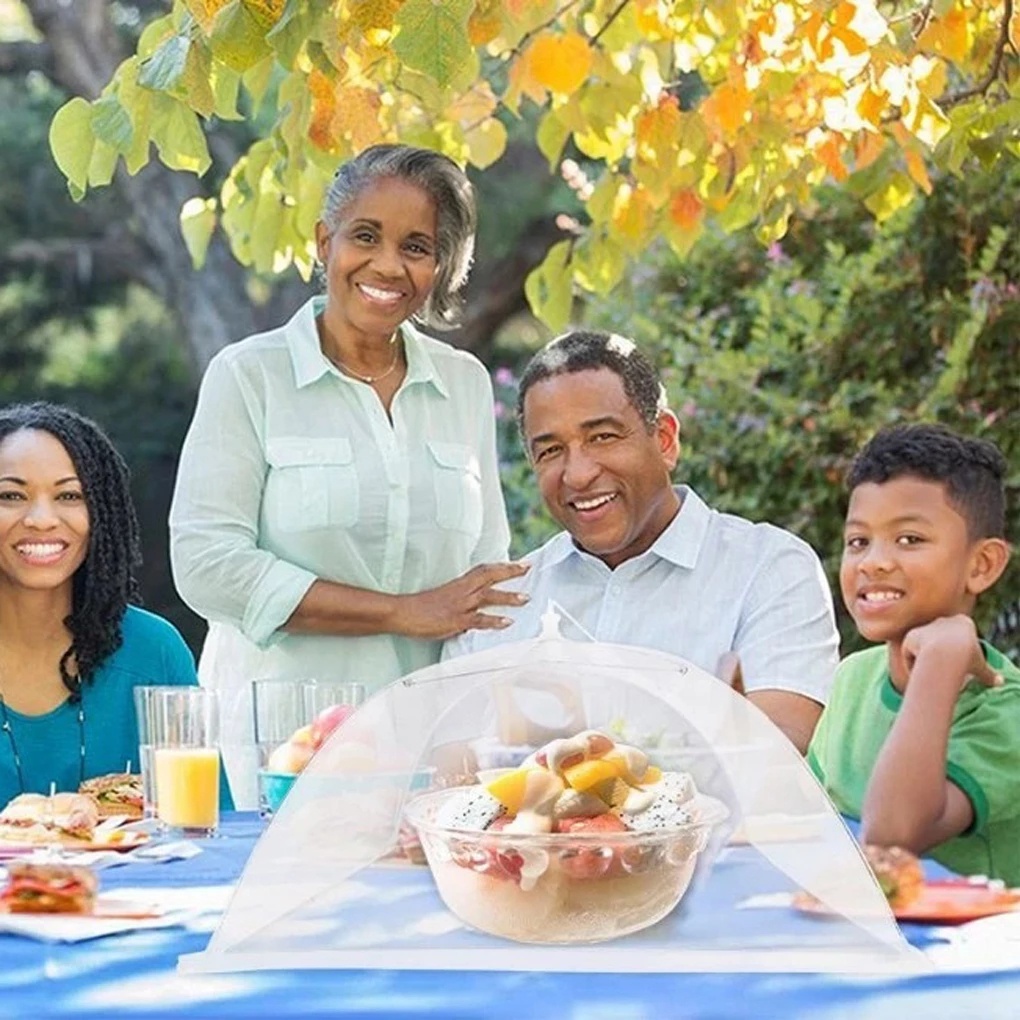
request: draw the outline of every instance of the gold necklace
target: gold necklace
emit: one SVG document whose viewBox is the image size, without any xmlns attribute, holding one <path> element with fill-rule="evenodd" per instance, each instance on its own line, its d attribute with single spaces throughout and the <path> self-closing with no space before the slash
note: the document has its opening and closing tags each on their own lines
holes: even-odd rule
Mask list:
<svg viewBox="0 0 1020 1020">
<path fill-rule="evenodd" d="M 362 382 L 371 385 L 385 378 L 393 372 L 399 361 L 401 348 L 397 341 L 399 331 L 395 331 L 391 336 L 388 342 L 394 349 L 394 353 L 390 363 L 384 372 L 376 375 L 365 375 L 354 370 L 341 359 L 339 355 L 333 356 L 326 354 L 327 358 L 345 373 Z"/>
</svg>

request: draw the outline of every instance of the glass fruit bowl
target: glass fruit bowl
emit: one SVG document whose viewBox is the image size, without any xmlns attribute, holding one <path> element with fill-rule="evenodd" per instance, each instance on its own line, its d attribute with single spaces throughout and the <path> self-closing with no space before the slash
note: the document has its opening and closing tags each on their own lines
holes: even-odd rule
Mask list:
<svg viewBox="0 0 1020 1020">
<path fill-rule="evenodd" d="M 669 830 L 559 833 L 535 834 L 488 830 L 477 831 L 440 826 L 434 819 L 448 799 L 464 794 L 461 787 L 418 795 L 405 808 L 407 820 L 415 827 L 442 900 L 461 921 L 483 932 L 526 943 L 588 943 L 608 940 L 648 927 L 667 915 L 679 903 L 691 881 L 699 853 L 704 849 L 713 829 L 729 815 L 723 803 L 699 794 L 688 804 L 694 820 Z"/>
</svg>

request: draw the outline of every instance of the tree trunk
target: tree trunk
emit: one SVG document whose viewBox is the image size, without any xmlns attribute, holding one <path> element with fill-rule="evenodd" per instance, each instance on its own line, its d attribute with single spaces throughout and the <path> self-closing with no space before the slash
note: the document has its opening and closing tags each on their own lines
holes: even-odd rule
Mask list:
<svg viewBox="0 0 1020 1020">
<path fill-rule="evenodd" d="M 186 199 L 204 193 L 199 179 L 169 169 L 154 160 L 132 178 L 120 165 L 112 186 L 125 203 L 125 223 L 137 244 L 140 262 L 132 267 L 132 275 L 154 289 L 180 323 L 182 341 L 186 343 L 197 371 L 201 372 L 215 353 L 226 343 L 283 321 L 310 290 L 297 279 L 275 289 L 270 301 L 259 307 L 247 291 L 247 271 L 233 257 L 221 232 L 217 231 L 210 243 L 204 268 L 194 271 L 179 228 L 179 212 Z M 95 99 L 125 56 L 104 0 L 24 0 L 44 40 L 48 55 L 43 64 L 54 83 L 70 94 Z"/>
</svg>

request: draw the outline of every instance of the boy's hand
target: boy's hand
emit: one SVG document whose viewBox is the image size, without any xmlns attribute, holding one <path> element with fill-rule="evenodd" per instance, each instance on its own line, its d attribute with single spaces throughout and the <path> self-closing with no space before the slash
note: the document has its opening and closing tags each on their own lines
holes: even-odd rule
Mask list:
<svg viewBox="0 0 1020 1020">
<path fill-rule="evenodd" d="M 959 614 L 951 617 L 943 617 L 909 631 L 903 639 L 902 648 L 905 664 L 913 677 L 915 665 L 920 658 L 930 659 L 935 669 L 926 671 L 932 675 L 957 677 L 961 690 L 972 678 L 990 688 L 1003 685 L 1003 677 L 991 668 L 985 659 L 973 621 L 969 616 Z"/>
</svg>

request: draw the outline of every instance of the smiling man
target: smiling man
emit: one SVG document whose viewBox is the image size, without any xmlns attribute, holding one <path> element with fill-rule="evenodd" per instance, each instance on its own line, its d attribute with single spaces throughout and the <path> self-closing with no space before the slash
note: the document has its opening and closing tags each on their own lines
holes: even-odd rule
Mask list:
<svg viewBox="0 0 1020 1020">
<path fill-rule="evenodd" d="M 554 340 L 533 357 L 522 377 L 518 402 L 519 425 L 546 507 L 565 530 L 524 559 L 532 566 L 525 577 L 501 585 L 528 591 L 528 605 L 505 612 L 514 622 L 502 631 L 474 631 L 446 644 L 445 655 L 456 655 L 538 635 L 540 617 L 552 599 L 566 612 L 563 634 L 653 648 L 678 655 L 713 673 L 724 652 L 739 654 L 747 696 L 775 722 L 802 752 L 806 749 L 831 684 L 838 648 L 831 596 L 818 558 L 808 545 L 785 530 L 711 510 L 689 486 L 674 486 L 671 477 L 680 455 L 678 418 L 669 410 L 655 368 L 630 339 L 606 333 L 574 330 Z"/>
</svg>

